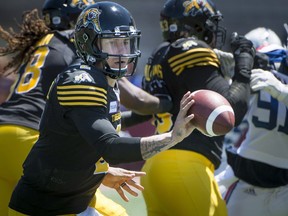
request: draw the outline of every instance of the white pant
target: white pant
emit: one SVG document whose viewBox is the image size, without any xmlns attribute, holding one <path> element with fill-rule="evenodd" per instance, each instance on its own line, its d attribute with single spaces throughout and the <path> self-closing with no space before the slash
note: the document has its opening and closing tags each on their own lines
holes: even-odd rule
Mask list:
<svg viewBox="0 0 288 216">
<path fill-rule="evenodd" d="M 103 216 L 98 212 L 96 210 L 96 209 L 89 207 L 85 210 L 85 211 L 79 214 L 76 215 L 79 216 Z"/>
<path fill-rule="evenodd" d="M 235 176 L 233 171 L 231 167 L 231 166 L 226 163 L 226 166 L 224 170 L 219 173 L 215 176 L 216 182 L 218 183 L 219 189 L 223 199 L 225 198 L 228 188 L 235 182 L 239 179 L 236 177 Z"/>
<path fill-rule="evenodd" d="M 240 180 L 239 181 L 233 191 L 231 191 L 230 197 L 227 197 L 226 203 L 227 201 L 228 215 L 231 216 L 288 216 L 288 185 L 276 188 L 261 188 L 253 186 Z"/>
</svg>

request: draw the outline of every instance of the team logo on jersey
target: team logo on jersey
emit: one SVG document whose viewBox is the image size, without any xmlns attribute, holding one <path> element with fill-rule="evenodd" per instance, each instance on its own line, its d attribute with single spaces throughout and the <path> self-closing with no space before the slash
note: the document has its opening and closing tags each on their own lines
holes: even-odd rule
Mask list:
<svg viewBox="0 0 288 216">
<path fill-rule="evenodd" d="M 70 6 L 74 8 L 76 7 L 80 9 L 81 10 L 82 10 L 88 6 L 92 4 L 97 3 L 93 0 L 72 0 Z"/>
<path fill-rule="evenodd" d="M 214 13 L 213 8 L 211 6 L 207 1 L 208 0 L 189 0 L 184 2 L 183 5 L 185 9 L 183 14 L 186 16 L 194 16 L 198 14 L 199 13 L 203 12 L 203 8 L 207 8 L 213 15 Z"/>
<path fill-rule="evenodd" d="M 197 43 L 195 41 L 191 40 L 188 40 L 182 44 L 183 50 L 189 50 L 191 47 L 196 46 L 197 46 Z"/>
<path fill-rule="evenodd" d="M 99 22 L 99 17 L 101 13 L 102 12 L 98 9 L 96 8 L 92 8 L 90 9 L 89 9 L 80 15 L 78 19 L 80 24 L 79 26 L 78 24 L 77 31 L 78 31 L 83 28 L 86 28 L 90 23 L 93 27 L 94 31 L 99 32 L 101 32 L 100 21 Z"/>
<path fill-rule="evenodd" d="M 85 72 L 83 73 L 82 73 L 74 77 L 74 81 L 73 81 L 74 83 L 89 82 L 94 82 L 93 78 L 87 73 Z"/>
</svg>

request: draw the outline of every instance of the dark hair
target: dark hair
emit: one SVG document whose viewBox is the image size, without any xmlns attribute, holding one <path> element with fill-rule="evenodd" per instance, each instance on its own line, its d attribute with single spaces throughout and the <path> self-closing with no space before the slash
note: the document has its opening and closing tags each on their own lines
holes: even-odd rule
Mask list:
<svg viewBox="0 0 288 216">
<path fill-rule="evenodd" d="M 0 56 L 12 55 L 11 59 L 5 67 L 3 73 L 4 75 L 8 75 L 13 72 L 4 74 L 10 69 L 13 68 L 15 73 L 23 62 L 23 61 L 27 61 L 31 58 L 31 54 L 32 54 L 36 46 L 36 42 L 51 31 L 45 24 L 43 19 L 39 18 L 39 14 L 37 9 L 32 9 L 34 10 L 24 12 L 22 16 L 22 24 L 17 26 L 20 28 L 20 32 L 16 33 L 10 26 L 9 30 L 4 30 L 0 25 L 0 38 L 6 41 L 6 46 L 0 48 Z"/>
</svg>

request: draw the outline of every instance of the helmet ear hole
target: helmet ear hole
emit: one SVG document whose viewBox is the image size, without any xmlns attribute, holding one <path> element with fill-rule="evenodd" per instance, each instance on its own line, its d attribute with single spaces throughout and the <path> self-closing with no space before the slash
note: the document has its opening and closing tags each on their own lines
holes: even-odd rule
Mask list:
<svg viewBox="0 0 288 216">
<path fill-rule="evenodd" d="M 214 37 L 212 32 L 207 30 L 206 30 L 203 35 L 203 40 L 208 44 L 209 44 L 213 41 L 213 37 Z"/>
</svg>

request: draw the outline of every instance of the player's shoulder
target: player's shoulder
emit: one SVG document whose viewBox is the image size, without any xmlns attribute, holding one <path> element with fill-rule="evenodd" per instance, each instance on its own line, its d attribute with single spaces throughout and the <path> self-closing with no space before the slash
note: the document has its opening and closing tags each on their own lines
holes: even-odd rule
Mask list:
<svg viewBox="0 0 288 216">
<path fill-rule="evenodd" d="M 168 63 L 172 69 L 176 74 L 180 74 L 185 68 L 192 68 L 198 66 L 210 66 L 219 67 L 220 63 L 218 58 L 212 48 L 207 44 L 203 41 L 199 40 L 193 37 L 188 38 L 183 38 L 179 39 L 171 44 L 171 46 L 167 55 L 167 59 Z"/>
<path fill-rule="evenodd" d="M 56 92 L 59 103 L 63 106 L 97 106 L 106 107 L 107 105 L 108 84 L 106 76 L 99 70 L 95 68 L 82 63 L 78 63 L 70 65 L 63 73 L 59 74 L 56 80 Z"/>
<path fill-rule="evenodd" d="M 208 44 L 203 41 L 196 39 L 198 38 L 193 37 L 189 37 L 187 38 L 181 38 L 172 43 L 171 42 L 171 47 L 174 49 L 178 50 L 180 52 L 185 52 L 189 50 L 206 50 L 209 52 L 213 52 L 211 48 Z"/>
<path fill-rule="evenodd" d="M 103 72 L 92 66 L 90 66 L 86 64 L 82 61 L 78 59 L 75 62 L 69 66 L 66 70 L 59 75 L 58 85 L 77 85 L 98 86 L 102 86 L 103 88 L 107 88 L 108 86 L 107 79 Z"/>
</svg>

